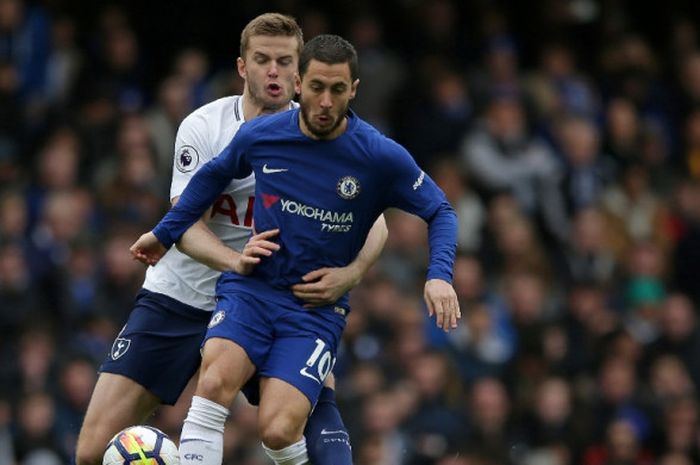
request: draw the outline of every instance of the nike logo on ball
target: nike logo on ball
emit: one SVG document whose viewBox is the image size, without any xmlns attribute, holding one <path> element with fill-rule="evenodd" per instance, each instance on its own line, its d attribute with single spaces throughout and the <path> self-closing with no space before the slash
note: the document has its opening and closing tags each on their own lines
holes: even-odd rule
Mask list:
<svg viewBox="0 0 700 465">
<path fill-rule="evenodd" d="M 268 174 L 274 173 L 285 172 L 289 170 L 285 168 L 268 168 L 267 164 L 264 164 L 262 170 L 263 173 Z"/>
</svg>

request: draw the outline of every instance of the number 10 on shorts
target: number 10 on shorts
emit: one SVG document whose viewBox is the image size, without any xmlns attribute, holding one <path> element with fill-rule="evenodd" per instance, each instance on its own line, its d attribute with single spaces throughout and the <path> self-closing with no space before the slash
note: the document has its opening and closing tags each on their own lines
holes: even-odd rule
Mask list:
<svg viewBox="0 0 700 465">
<path fill-rule="evenodd" d="M 300 370 L 300 374 L 314 380 L 320 384 L 322 384 L 332 369 L 336 361 L 331 352 L 327 347 L 325 342 L 317 338 L 315 342 L 316 346 L 312 353 L 306 361 L 306 365 Z"/>
</svg>

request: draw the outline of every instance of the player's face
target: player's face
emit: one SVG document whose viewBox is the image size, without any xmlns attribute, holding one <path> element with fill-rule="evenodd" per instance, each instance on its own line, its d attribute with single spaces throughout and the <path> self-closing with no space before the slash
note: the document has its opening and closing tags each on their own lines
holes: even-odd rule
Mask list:
<svg viewBox="0 0 700 465">
<path fill-rule="evenodd" d="M 316 60 L 311 60 L 301 83 L 301 90 L 300 99 L 302 122 L 302 130 L 309 136 L 320 139 L 333 139 L 344 132 L 346 125 L 345 115 L 348 109 L 350 100 L 355 96 L 359 80 L 352 81 L 349 67 L 347 63 L 329 65 Z"/>
<path fill-rule="evenodd" d="M 269 113 L 287 109 L 289 103 L 298 91 L 298 62 L 297 41 L 295 37 L 277 36 L 252 36 L 249 42 L 249 46 L 244 58 L 239 57 L 237 61 L 239 74 L 245 79 L 245 90 L 247 98 L 263 113 Z"/>
</svg>

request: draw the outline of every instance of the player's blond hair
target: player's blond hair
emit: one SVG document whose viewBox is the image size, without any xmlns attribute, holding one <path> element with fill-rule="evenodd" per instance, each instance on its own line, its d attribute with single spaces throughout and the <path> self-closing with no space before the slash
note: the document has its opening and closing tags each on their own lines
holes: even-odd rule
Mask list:
<svg viewBox="0 0 700 465">
<path fill-rule="evenodd" d="M 290 16 L 279 13 L 265 13 L 258 16 L 252 20 L 246 25 L 241 34 L 240 45 L 240 56 L 245 59 L 245 54 L 248 49 L 250 38 L 254 36 L 276 36 L 295 37 L 297 40 L 297 53 L 300 54 L 304 43 L 302 30 L 294 18 Z"/>
</svg>

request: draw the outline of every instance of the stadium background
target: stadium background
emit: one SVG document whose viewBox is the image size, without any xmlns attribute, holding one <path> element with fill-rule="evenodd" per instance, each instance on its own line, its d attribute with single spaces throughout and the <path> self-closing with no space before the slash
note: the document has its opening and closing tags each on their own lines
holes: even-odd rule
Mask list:
<svg viewBox="0 0 700 465">
<path fill-rule="evenodd" d="M 143 267 L 129 258 L 127 248 L 140 233 L 151 228 L 166 209 L 173 138 L 179 121 L 196 106 L 242 89 L 233 69 L 241 26 L 261 11 L 293 13 L 309 38 L 321 32 L 341 33 L 357 46 L 363 77 L 354 110 L 405 145 L 443 188 L 460 215 L 460 240 L 454 281 L 465 314 L 459 329 L 447 335 L 433 329 L 425 316 L 420 293 L 427 253 L 424 227 L 418 219 L 393 212 L 389 217 L 390 238 L 381 260 L 352 296 L 353 307 L 337 367 L 340 407 L 352 436 L 357 465 L 636 464 L 680 465 L 700 462 L 697 385 L 700 381 L 700 329 L 698 325 L 700 246 L 700 3 L 691 1 L 540 0 L 531 2 L 432 0 L 345 2 L 107 2 L 0 0 L 0 465 L 55 465 L 68 463 L 99 365 L 127 314 L 144 275 Z M 241 402 L 234 405 L 226 434 L 225 464 L 264 465 L 255 431 L 255 411 Z M 152 422 L 176 439 L 187 404 L 161 410 Z"/>
</svg>

